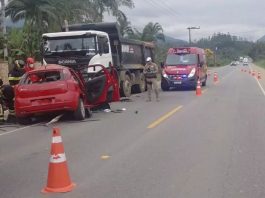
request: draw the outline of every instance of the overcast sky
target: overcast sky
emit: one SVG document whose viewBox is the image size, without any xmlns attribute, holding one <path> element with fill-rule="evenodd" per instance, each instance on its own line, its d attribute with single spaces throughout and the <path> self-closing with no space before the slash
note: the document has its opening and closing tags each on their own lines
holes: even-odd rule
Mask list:
<svg viewBox="0 0 265 198">
<path fill-rule="evenodd" d="M 240 36 L 254 41 L 265 35 L 265 0 L 163 0 L 134 0 L 135 8 L 133 9 L 122 8 L 122 9 L 128 17 L 132 24 L 132 26 L 141 29 L 146 24 L 151 21 L 160 23 L 164 29 L 164 33 L 175 38 L 182 39 L 188 41 L 188 32 L 187 27 L 192 26 L 200 26 L 201 30 L 192 30 L 192 40 L 210 36 L 214 33 L 221 32 L 225 33 L 229 32 L 230 34 Z M 111 17 L 106 17 L 106 21 L 111 21 Z"/>
</svg>

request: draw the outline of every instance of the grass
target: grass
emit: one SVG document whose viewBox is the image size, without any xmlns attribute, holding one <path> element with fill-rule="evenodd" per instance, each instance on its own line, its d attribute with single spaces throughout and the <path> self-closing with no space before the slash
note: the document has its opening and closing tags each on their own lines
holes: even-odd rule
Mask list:
<svg viewBox="0 0 265 198">
<path fill-rule="evenodd" d="M 261 59 L 263 60 L 258 60 L 254 62 L 256 65 L 265 69 L 265 59 Z"/>
</svg>

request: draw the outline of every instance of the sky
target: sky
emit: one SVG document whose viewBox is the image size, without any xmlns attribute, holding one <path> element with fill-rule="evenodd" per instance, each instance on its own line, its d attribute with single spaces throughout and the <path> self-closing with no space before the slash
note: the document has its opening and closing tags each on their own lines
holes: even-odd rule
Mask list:
<svg viewBox="0 0 265 198">
<path fill-rule="evenodd" d="M 121 8 L 121 9 L 127 16 L 133 27 L 141 29 L 149 22 L 157 22 L 161 24 L 166 35 L 179 39 L 188 41 L 189 37 L 187 27 L 200 27 L 200 30 L 192 30 L 191 35 L 193 41 L 201 38 L 205 38 L 219 32 L 225 33 L 229 33 L 232 35 L 240 36 L 251 41 L 255 41 L 265 35 L 265 0 L 187 0 L 134 0 L 135 7 L 133 9 Z M 106 16 L 104 21 L 112 21 L 112 17 Z"/>
</svg>

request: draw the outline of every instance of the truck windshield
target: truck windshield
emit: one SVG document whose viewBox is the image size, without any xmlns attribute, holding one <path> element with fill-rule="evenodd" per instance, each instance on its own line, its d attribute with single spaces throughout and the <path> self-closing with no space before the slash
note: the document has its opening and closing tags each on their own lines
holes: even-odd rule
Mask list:
<svg viewBox="0 0 265 198">
<path fill-rule="evenodd" d="M 68 38 L 63 37 L 51 38 L 45 39 L 44 44 L 44 53 L 47 54 L 59 52 L 74 51 L 87 51 L 91 54 L 95 54 L 96 52 L 95 36 L 92 37 L 66 37 Z"/>
<path fill-rule="evenodd" d="M 198 58 L 196 54 L 169 54 L 167 55 L 166 64 L 168 66 L 185 65 L 193 65 L 198 63 Z"/>
</svg>

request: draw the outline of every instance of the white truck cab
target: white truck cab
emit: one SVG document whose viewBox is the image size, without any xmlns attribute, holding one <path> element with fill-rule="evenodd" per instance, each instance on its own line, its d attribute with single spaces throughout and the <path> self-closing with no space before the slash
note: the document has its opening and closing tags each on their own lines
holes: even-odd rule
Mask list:
<svg viewBox="0 0 265 198">
<path fill-rule="evenodd" d="M 59 65 L 75 67 L 76 66 L 89 65 L 100 64 L 107 68 L 113 63 L 111 49 L 108 34 L 104 32 L 98 31 L 70 31 L 72 32 L 67 32 L 47 33 L 42 35 L 43 41 L 43 58 L 44 63 L 49 64 L 59 64 Z M 96 72 L 95 70 L 90 72 Z"/>
</svg>

